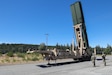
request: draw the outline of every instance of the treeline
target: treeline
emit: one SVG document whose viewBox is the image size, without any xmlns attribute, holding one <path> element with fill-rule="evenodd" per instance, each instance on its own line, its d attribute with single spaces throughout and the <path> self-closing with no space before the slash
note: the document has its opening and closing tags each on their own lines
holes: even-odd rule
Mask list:
<svg viewBox="0 0 112 75">
<path fill-rule="evenodd" d="M 11 52 L 15 53 L 19 52 L 21 53 L 25 53 L 25 52 L 29 50 L 27 49 L 34 50 L 46 50 L 46 48 L 47 46 L 47 49 L 53 49 L 54 48 L 61 49 L 65 50 L 64 49 L 69 47 L 67 45 L 67 47 L 64 45 L 48 46 L 45 45 L 45 43 L 41 43 L 40 45 L 26 44 L 11 44 L 3 43 L 1 44 L 0 45 L 0 53 L 3 54 Z"/>
<path fill-rule="evenodd" d="M 96 54 L 103 54 L 101 53 L 110 54 L 108 55 L 112 54 L 112 46 L 108 44 L 107 43 L 107 47 L 103 48 L 105 47 L 100 47 L 100 45 L 98 45 L 95 47 L 89 47 L 89 49 L 93 54 L 95 48 L 96 50 Z M 56 48 L 59 49 L 63 50 L 70 49 L 71 51 L 72 47 L 72 43 L 70 46 L 69 44 L 65 45 L 60 45 L 56 44 Z M 77 48 L 76 44 L 75 46 L 74 44 L 74 50 L 78 49 Z"/>
<path fill-rule="evenodd" d="M 96 48 L 96 53 L 99 54 L 105 53 L 106 54 L 112 54 L 112 46 L 108 44 L 106 48 L 105 48 L 98 46 L 94 47 Z"/>
<path fill-rule="evenodd" d="M 19 52 L 23 53 L 27 51 L 29 49 L 37 49 L 39 45 L 35 45 L 27 44 L 9 44 L 4 43 L 0 44 L 0 53 L 4 54 L 9 52 L 13 52 L 14 53 Z"/>
<path fill-rule="evenodd" d="M 95 47 L 94 48 L 90 47 L 90 49 L 93 53 L 95 48 L 96 50 L 96 54 L 103 54 L 101 53 L 110 54 L 108 55 L 112 54 L 112 46 L 108 44 L 106 48 L 102 47 L 101 47 L 98 45 Z"/>
<path fill-rule="evenodd" d="M 66 50 L 67 49 L 71 50 L 72 46 L 72 45 L 67 44 L 65 45 L 61 45 L 57 43 L 55 46 L 46 46 L 45 43 L 41 43 L 40 45 L 26 44 L 9 44 L 3 43 L 1 44 L 0 45 L 0 53 L 3 54 L 10 52 L 17 53 L 15 52 L 25 53 L 28 49 L 33 50 L 43 50 L 56 48 L 62 50 Z M 106 54 L 111 54 L 112 52 L 112 46 L 111 45 L 107 45 L 107 47 L 106 48 L 100 47 L 98 44 L 96 47 L 92 48 L 93 47 L 88 48 L 92 51 L 90 52 L 94 52 L 94 48 L 96 49 L 96 53 L 99 54 L 105 53 Z M 78 49 L 76 48 L 78 47 L 74 46 L 75 49 Z"/>
</svg>

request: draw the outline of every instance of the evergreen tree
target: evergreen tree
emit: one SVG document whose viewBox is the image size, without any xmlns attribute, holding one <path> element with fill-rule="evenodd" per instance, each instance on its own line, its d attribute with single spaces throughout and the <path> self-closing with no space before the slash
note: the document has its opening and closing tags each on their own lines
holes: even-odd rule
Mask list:
<svg viewBox="0 0 112 75">
<path fill-rule="evenodd" d="M 106 54 L 111 54 L 112 50 L 112 47 L 109 45 L 107 45 L 107 47 L 103 52 Z"/>
</svg>

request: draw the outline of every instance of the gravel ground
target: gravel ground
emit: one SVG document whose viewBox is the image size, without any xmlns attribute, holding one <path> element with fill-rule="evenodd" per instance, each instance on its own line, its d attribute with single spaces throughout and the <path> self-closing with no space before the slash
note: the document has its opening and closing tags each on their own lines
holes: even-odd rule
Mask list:
<svg viewBox="0 0 112 75">
<path fill-rule="evenodd" d="M 0 75 L 112 75 L 112 56 L 107 56 L 106 59 L 107 57 L 106 63 L 107 61 L 107 66 L 104 66 L 102 60 L 96 60 L 96 67 L 93 67 L 93 65 L 91 61 L 81 62 L 75 63 L 74 64 L 72 59 L 57 60 L 59 61 L 57 61 L 58 63 L 63 62 L 61 61 L 66 62 L 70 61 L 73 63 L 67 64 L 69 63 L 63 64 L 59 65 L 61 64 L 56 65 L 58 66 L 54 65 L 46 65 L 47 62 L 35 63 L 31 64 L 13 65 L 0 66 Z M 100 56 L 96 57 L 100 59 L 101 58 Z"/>
</svg>

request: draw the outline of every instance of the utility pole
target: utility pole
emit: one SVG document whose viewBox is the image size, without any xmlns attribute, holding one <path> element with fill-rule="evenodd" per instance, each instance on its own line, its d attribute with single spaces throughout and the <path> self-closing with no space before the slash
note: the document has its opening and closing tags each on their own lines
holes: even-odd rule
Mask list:
<svg viewBox="0 0 112 75">
<path fill-rule="evenodd" d="M 50 34 L 45 34 L 46 36 L 46 49 L 47 51 L 48 41 L 48 35 Z"/>
</svg>

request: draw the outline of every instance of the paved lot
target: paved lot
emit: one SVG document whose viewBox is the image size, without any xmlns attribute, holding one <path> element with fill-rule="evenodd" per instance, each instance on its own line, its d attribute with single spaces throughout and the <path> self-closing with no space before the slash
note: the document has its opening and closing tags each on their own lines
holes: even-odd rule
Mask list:
<svg viewBox="0 0 112 75">
<path fill-rule="evenodd" d="M 97 61 L 96 59 L 96 67 L 93 67 L 92 62 L 90 61 L 84 62 L 74 63 L 72 61 L 74 60 L 70 59 L 64 60 L 59 60 L 57 61 L 58 63 L 64 61 L 64 62 L 71 61 L 73 63 L 68 64 L 64 64 L 60 65 L 58 64 L 57 66 L 53 65 L 50 66 L 46 65 L 47 62 L 40 63 L 30 64 L 14 65 L 0 66 L 0 75 L 112 75 L 112 56 L 107 56 L 107 61 L 106 59 L 107 63 L 107 66 L 104 66 L 102 60 Z M 99 56 L 98 58 L 100 58 Z"/>
</svg>

